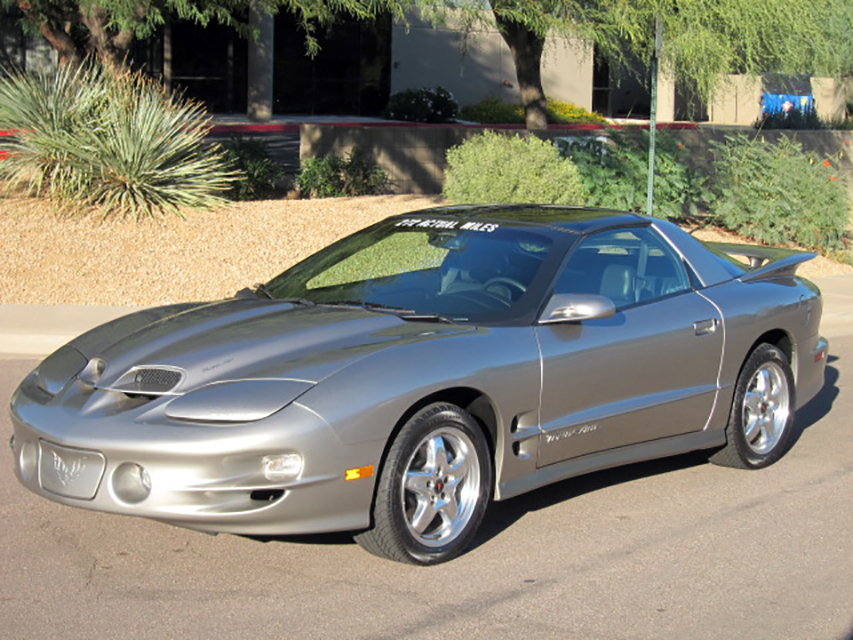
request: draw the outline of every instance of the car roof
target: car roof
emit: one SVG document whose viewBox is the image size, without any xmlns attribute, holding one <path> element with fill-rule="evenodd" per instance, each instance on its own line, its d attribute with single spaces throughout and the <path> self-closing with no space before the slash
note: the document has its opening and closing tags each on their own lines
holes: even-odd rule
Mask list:
<svg viewBox="0 0 853 640">
<path fill-rule="evenodd" d="M 518 204 L 516 205 L 460 205 L 439 207 L 405 213 L 399 217 L 423 216 L 427 215 L 453 218 L 476 219 L 480 221 L 518 223 L 546 227 L 553 229 L 582 235 L 605 229 L 648 223 L 650 219 L 633 213 L 604 209 L 563 205 L 538 205 Z"/>
</svg>

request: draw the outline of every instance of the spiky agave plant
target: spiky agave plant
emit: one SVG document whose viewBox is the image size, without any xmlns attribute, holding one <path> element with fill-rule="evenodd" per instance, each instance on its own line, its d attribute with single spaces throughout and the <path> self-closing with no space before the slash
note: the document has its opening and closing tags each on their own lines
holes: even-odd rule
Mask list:
<svg viewBox="0 0 853 640">
<path fill-rule="evenodd" d="M 39 101 L 48 110 L 62 109 L 63 103 L 54 96 L 65 96 L 69 104 L 83 95 L 82 104 L 71 106 L 72 114 L 62 117 L 40 112 L 35 125 L 17 127 L 18 133 L 8 147 L 10 166 L 0 166 L 0 174 L 19 184 L 24 181 L 31 194 L 56 198 L 66 209 L 75 211 L 98 210 L 106 216 L 132 216 L 138 219 L 169 212 L 181 215 L 181 208 L 200 209 L 214 207 L 226 202 L 222 195 L 239 176 L 230 166 L 221 148 L 206 142 L 209 119 L 202 105 L 181 99 L 171 99 L 159 84 L 139 73 L 115 71 L 105 72 L 95 65 L 76 71 L 60 70 L 53 86 L 40 76 L 34 80 L 16 79 L 19 86 L 52 91 L 51 98 Z M 44 125 L 51 118 L 62 121 L 62 127 Z M 0 88 L 0 103 L 5 99 Z"/>
<path fill-rule="evenodd" d="M 81 187 L 80 176 L 74 174 L 68 163 L 67 151 L 78 131 L 87 127 L 106 100 L 106 89 L 101 68 L 92 66 L 71 67 L 65 66 L 50 74 L 43 73 L 32 75 L 19 72 L 7 72 L 0 82 L 0 129 L 7 134 L 0 139 L 0 150 L 4 158 L 0 165 L 0 175 L 6 180 L 9 187 L 22 187 L 31 195 L 62 198 L 63 193 L 72 193 Z"/>
<path fill-rule="evenodd" d="M 219 146 L 206 142 L 210 121 L 203 106 L 187 100 L 169 98 L 160 85 L 138 73 L 124 73 L 109 77 L 106 82 L 113 87 L 96 124 L 77 135 L 75 148 L 68 150 L 69 162 L 75 172 L 85 176 L 89 187 L 80 202 L 96 207 L 105 214 L 131 215 L 139 218 L 165 212 L 180 214 L 180 208 L 201 209 L 214 207 L 226 202 L 222 195 L 240 175 L 229 167 L 224 151 Z"/>
</svg>

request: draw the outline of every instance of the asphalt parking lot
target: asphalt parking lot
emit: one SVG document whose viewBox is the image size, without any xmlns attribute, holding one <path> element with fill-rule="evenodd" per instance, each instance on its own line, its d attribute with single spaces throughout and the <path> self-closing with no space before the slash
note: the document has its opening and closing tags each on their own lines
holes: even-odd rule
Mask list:
<svg viewBox="0 0 853 640">
<path fill-rule="evenodd" d="M 15 480 L 8 448 L 0 459 L 0 638 L 85 638 L 556 638 L 609 639 L 650 638 L 853 639 L 853 440 L 849 418 L 853 410 L 853 336 L 833 339 L 826 387 L 798 416 L 798 441 L 785 459 L 763 472 L 747 472 L 715 467 L 698 454 L 625 467 L 561 483 L 491 507 L 474 550 L 453 562 L 433 568 L 408 567 L 373 558 L 343 535 L 261 540 L 229 535 L 210 536 L 150 521 L 84 511 L 55 504 L 28 493 Z M 34 360 L 0 359 L 0 438 L 7 443 L 12 431 L 5 407 L 17 382 L 36 364 Z"/>
</svg>

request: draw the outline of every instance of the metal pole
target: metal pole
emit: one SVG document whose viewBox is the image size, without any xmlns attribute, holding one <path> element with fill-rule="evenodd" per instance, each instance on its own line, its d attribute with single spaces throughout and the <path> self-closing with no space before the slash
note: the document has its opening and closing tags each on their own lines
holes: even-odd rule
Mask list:
<svg viewBox="0 0 853 640">
<path fill-rule="evenodd" d="M 656 153 L 657 108 L 658 63 L 661 49 L 662 29 L 662 22 L 659 14 L 655 20 L 655 45 L 650 67 L 651 79 L 649 146 L 647 197 L 647 207 L 646 212 L 648 216 L 653 216 L 655 159 Z"/>
</svg>

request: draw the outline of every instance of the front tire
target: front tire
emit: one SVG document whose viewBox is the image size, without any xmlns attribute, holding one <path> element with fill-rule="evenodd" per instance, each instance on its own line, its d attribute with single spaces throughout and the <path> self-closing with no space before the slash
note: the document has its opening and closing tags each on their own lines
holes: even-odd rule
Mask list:
<svg viewBox="0 0 853 640">
<path fill-rule="evenodd" d="M 481 523 L 491 494 L 492 472 L 489 449 L 481 428 L 471 416 L 455 405 L 437 403 L 425 407 L 405 424 L 391 445 L 379 480 L 373 512 L 373 527 L 355 536 L 355 540 L 366 550 L 381 557 L 409 564 L 431 565 L 447 561 L 459 555 L 470 543 Z"/>
<path fill-rule="evenodd" d="M 727 444 L 710 457 L 711 462 L 721 465 L 745 469 L 760 469 L 775 463 L 786 453 L 790 445 L 795 409 L 795 387 L 790 364 L 784 353 L 773 345 L 763 343 L 754 350 L 744 364 L 737 382 L 734 399 L 726 432 Z"/>
</svg>

